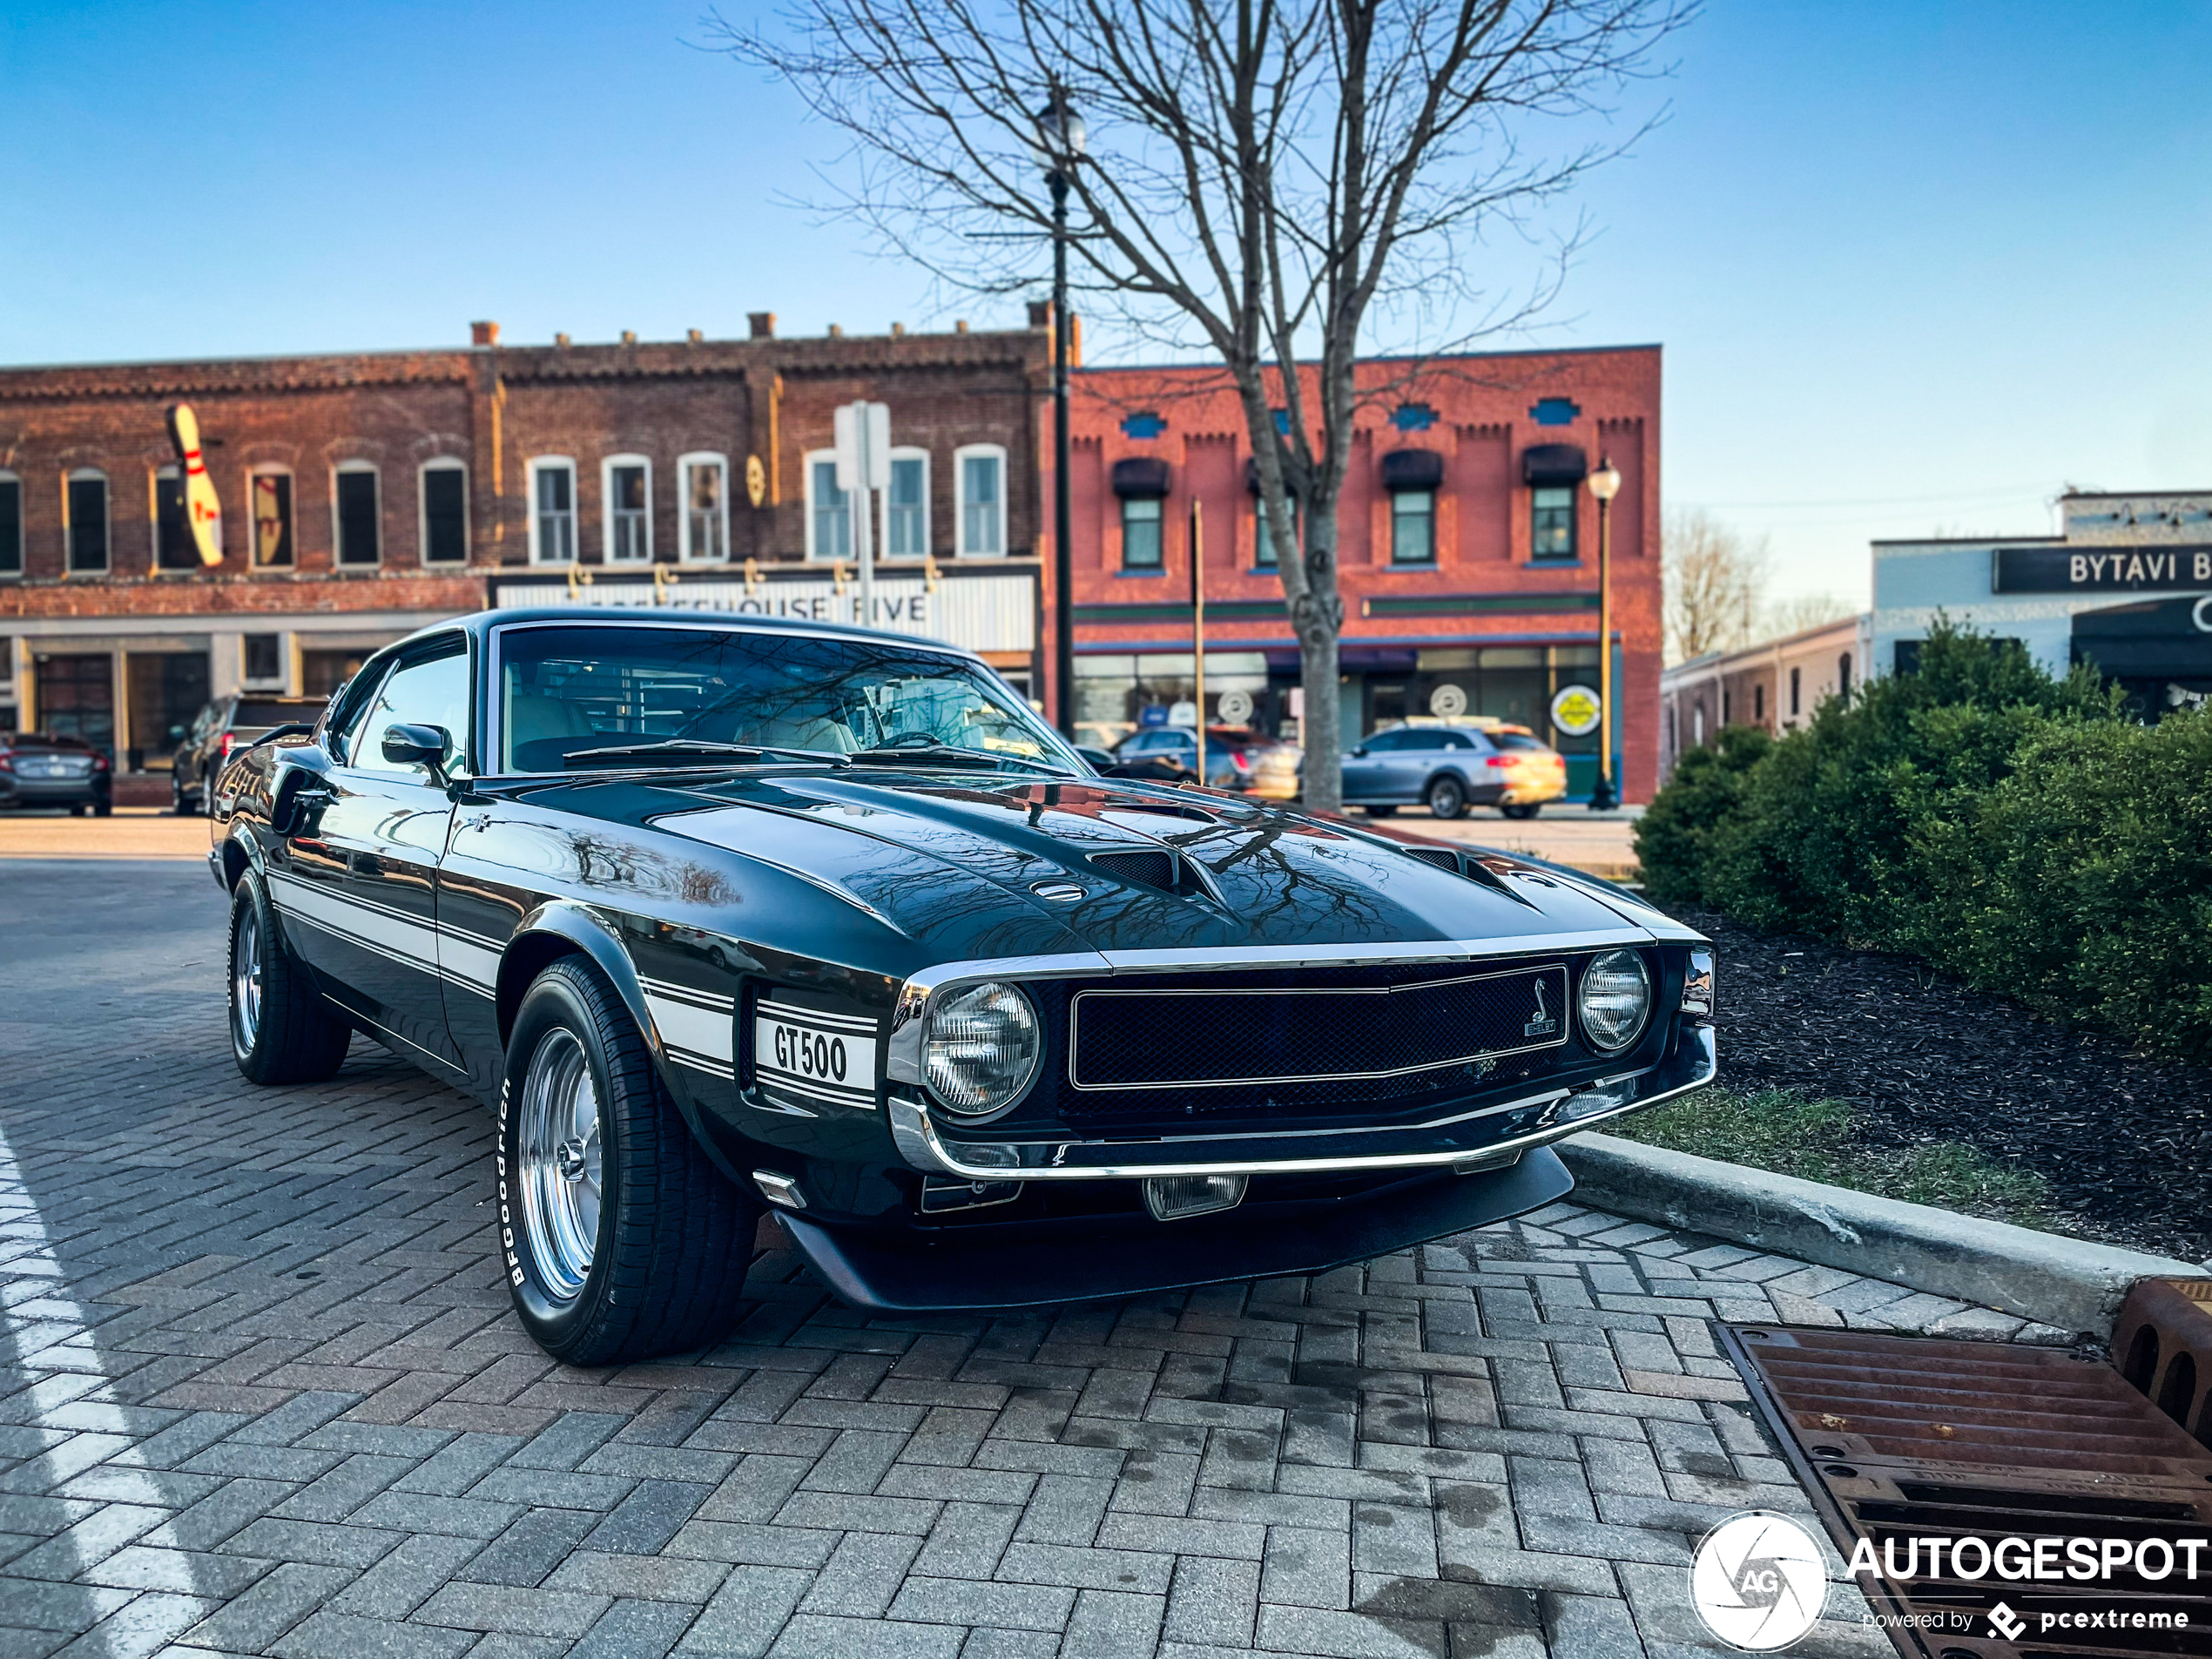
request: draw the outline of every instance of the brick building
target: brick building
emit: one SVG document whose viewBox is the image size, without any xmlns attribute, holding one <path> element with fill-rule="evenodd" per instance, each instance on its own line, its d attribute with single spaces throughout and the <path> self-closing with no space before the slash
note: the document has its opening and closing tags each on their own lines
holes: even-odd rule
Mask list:
<svg viewBox="0 0 2212 1659">
<path fill-rule="evenodd" d="M 1872 658 L 1871 617 L 1861 614 L 1732 651 L 1711 651 L 1669 668 L 1662 675 L 1661 779 L 1663 783 L 1683 752 L 1714 743 L 1723 730 L 1730 725 L 1756 725 L 1775 736 L 1808 723 L 1820 705 L 1833 696 L 1849 697 L 1877 669 Z"/>
<path fill-rule="evenodd" d="M 126 767 L 165 765 L 170 734 L 210 697 L 237 690 L 328 692 L 366 651 L 435 619 L 501 601 L 586 599 L 839 617 L 853 614 L 853 514 L 828 462 L 834 407 L 865 396 L 890 405 L 895 453 L 879 536 L 888 558 L 876 588 L 878 621 L 981 649 L 1019 685 L 1039 684 L 1038 483 L 1050 341 L 1041 319 L 1020 331 L 779 340 L 763 313 L 745 341 L 504 347 L 495 324 L 478 324 L 469 349 L 0 370 L 0 726 L 69 730 L 110 749 Z M 194 408 L 224 515 L 221 565 L 202 566 L 185 526 L 164 411 L 179 401 Z"/>
<path fill-rule="evenodd" d="M 1569 754 L 1571 792 L 1586 794 L 1595 775 L 1596 737 L 1572 738 L 1549 726 L 1549 702 L 1568 684 L 1597 684 L 1597 509 L 1584 480 L 1608 456 L 1623 475 L 1612 519 L 1616 771 L 1627 801 L 1648 800 L 1656 783 L 1661 628 L 1659 520 L 1660 348 L 1640 347 L 1362 362 L 1352 466 L 1339 511 L 1343 598 L 1341 719 L 1346 742 L 1406 715 L 1455 707 L 1528 724 Z M 1273 731 L 1296 730 L 1299 656 L 1257 508 L 1241 406 L 1217 373 L 1201 368 L 1086 369 L 1076 376 L 1073 494 L 1079 725 L 1086 741 L 1110 741 L 1133 729 L 1149 709 L 1189 700 L 1192 688 L 1190 506 L 1199 503 L 1206 571 L 1208 718 L 1230 711 Z"/>
</svg>

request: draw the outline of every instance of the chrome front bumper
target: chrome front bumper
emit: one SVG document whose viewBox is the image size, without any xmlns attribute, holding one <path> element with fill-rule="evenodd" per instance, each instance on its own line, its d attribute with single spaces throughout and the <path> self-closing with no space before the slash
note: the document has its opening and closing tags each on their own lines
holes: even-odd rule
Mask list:
<svg viewBox="0 0 2212 1659">
<path fill-rule="evenodd" d="M 1686 1030 L 1675 1055 L 1655 1068 L 1574 1088 L 1555 1088 L 1424 1124 L 1361 1130 L 1226 1135 L 1135 1140 L 996 1142 L 947 1140 L 921 1100 L 894 1092 L 888 1102 L 891 1131 L 900 1157 L 915 1170 L 979 1182 L 1100 1180 L 1245 1174 L 1298 1175 L 1446 1168 L 1468 1172 L 1508 1165 L 1527 1150 L 1694 1091 L 1712 1082 L 1716 1069 L 1714 1028 L 1698 1024 Z M 1500 1136 L 1496 1119 L 1534 1111 L 1534 1124 Z"/>
</svg>

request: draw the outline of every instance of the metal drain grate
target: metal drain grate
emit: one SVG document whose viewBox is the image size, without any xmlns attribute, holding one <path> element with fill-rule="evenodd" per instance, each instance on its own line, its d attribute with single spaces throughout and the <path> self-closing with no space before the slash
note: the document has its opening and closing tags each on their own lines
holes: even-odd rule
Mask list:
<svg viewBox="0 0 2212 1659">
<path fill-rule="evenodd" d="M 1769 1325 L 1722 1326 L 1723 1344 L 1847 1561 L 1863 1538 L 1901 1571 L 1856 1577 L 1905 1659 L 2058 1659 L 2058 1656 L 2212 1656 L 2212 1455 L 2109 1366 L 2089 1356 L 2042 1348 Z M 2176 1563 L 2168 1576 L 2146 1579 L 2123 1565 L 2108 1579 L 2086 1583 L 1956 1574 L 1949 1541 L 2023 1539 L 2005 1558 L 2025 1566 L 2038 1540 L 2060 1540 L 2051 1555 L 2062 1568 L 2068 1540 L 2085 1538 L 2137 1541 L 2202 1540 L 2194 1583 Z M 1939 1573 L 1912 1575 L 1914 1541 L 1945 1540 Z M 2044 1618 L 2113 1611 L 2123 1616 L 2092 1629 L 2045 1628 Z M 2188 1616 L 2181 1628 L 2133 1628 L 2136 1614 Z M 1991 1620 L 2001 1602 L 2015 1636 L 2002 1639 Z"/>
</svg>

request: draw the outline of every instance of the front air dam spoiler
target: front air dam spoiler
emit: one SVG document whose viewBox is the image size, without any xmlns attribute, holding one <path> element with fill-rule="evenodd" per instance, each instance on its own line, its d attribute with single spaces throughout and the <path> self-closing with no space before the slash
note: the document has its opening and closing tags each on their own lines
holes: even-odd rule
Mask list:
<svg viewBox="0 0 2212 1659">
<path fill-rule="evenodd" d="M 1571 1192 L 1575 1179 L 1550 1149 L 1533 1149 L 1509 1168 L 1471 1175 L 1440 1177 L 1410 1191 L 1397 1188 L 1372 1201 L 1348 1204 L 1318 1222 L 1311 1213 L 1264 1220 L 1231 1211 L 1103 1237 L 1089 1232 L 1022 1239 L 1018 1245 L 988 1237 L 877 1236 L 828 1229 L 784 1211 L 774 1211 L 815 1273 L 844 1303 L 868 1312 L 994 1311 L 1111 1299 L 1224 1282 L 1315 1274 L 1539 1210 Z"/>
</svg>

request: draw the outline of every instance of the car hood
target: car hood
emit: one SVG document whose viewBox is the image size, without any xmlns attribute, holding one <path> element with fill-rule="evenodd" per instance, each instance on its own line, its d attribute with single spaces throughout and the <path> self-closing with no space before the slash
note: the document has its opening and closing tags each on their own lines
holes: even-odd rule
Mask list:
<svg viewBox="0 0 2212 1659">
<path fill-rule="evenodd" d="M 1385 838 L 1349 821 L 1319 818 L 1224 792 L 1116 780 L 1045 781 L 857 769 L 826 774 L 757 774 L 682 792 L 683 806 L 649 815 L 659 828 L 769 863 L 838 892 L 892 927 L 950 958 L 1094 952 L 1121 963 L 1153 952 L 1231 949 L 1255 961 L 1290 961 L 1318 947 L 1483 947 L 1524 937 L 1532 949 L 1571 948 L 1575 940 L 1697 937 L 1621 891 L 1534 861 L 1480 849 L 1460 868 L 1446 869 L 1405 850 L 1411 838 Z M 1149 879 L 1173 870 L 1171 892 Z"/>
</svg>

